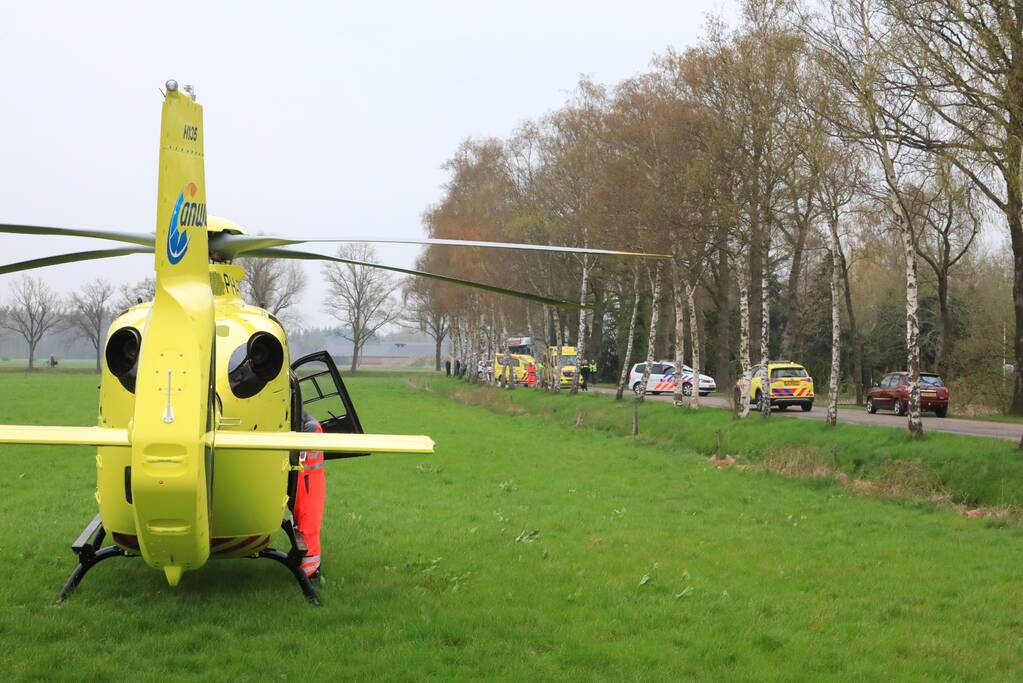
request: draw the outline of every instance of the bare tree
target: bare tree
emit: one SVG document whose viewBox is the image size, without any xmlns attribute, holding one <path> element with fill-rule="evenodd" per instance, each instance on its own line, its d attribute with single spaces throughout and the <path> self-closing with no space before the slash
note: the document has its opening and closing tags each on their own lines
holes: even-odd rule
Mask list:
<svg viewBox="0 0 1023 683">
<path fill-rule="evenodd" d="M 587 350 L 586 345 L 587 331 L 587 300 L 590 271 L 593 265 L 585 253 L 582 257 L 582 269 L 581 286 L 579 320 L 576 347 L 577 359 L 576 364 L 576 370 L 573 375 L 570 395 L 576 395 L 579 390 L 580 377 L 583 364 L 587 362 L 586 357 Z"/>
<path fill-rule="evenodd" d="M 841 250 L 838 227 L 838 211 L 829 214 L 828 224 L 829 228 L 831 263 L 830 292 L 831 296 L 832 345 L 831 354 L 831 366 L 826 421 L 829 426 L 835 426 L 837 422 L 838 398 L 841 369 L 841 301 L 842 269 Z"/>
<path fill-rule="evenodd" d="M 6 315 L 0 317 L 0 325 L 22 337 L 28 345 L 28 368 L 33 370 L 36 347 L 43 337 L 61 323 L 62 313 L 59 296 L 42 279 L 24 275 L 12 285 L 12 300 L 6 309 Z"/>
<path fill-rule="evenodd" d="M 147 277 L 140 281 L 132 284 L 125 284 L 120 286 L 118 299 L 112 308 L 115 315 L 122 313 L 132 307 L 153 300 L 155 293 L 155 279 L 152 277 Z"/>
<path fill-rule="evenodd" d="M 353 343 L 351 370 L 356 372 L 360 355 L 365 344 L 374 338 L 378 331 L 385 326 L 398 320 L 400 311 L 392 295 L 396 288 L 392 279 L 385 271 L 370 267 L 344 263 L 331 263 L 323 267 L 323 273 L 329 284 L 329 297 L 324 303 L 324 310 L 342 324 L 341 335 Z M 341 246 L 337 253 L 338 257 L 356 261 L 371 262 L 375 261 L 375 249 L 370 245 L 358 243 Z"/>
<path fill-rule="evenodd" d="M 299 263 L 293 260 L 244 258 L 234 262 L 244 269 L 246 274 L 240 283 L 244 299 L 249 303 L 265 309 L 281 320 L 293 323 L 299 322 L 299 315 L 294 309 L 300 295 L 307 285 L 306 275 Z"/>
<path fill-rule="evenodd" d="M 660 302 L 662 287 L 662 268 L 659 262 L 654 267 L 654 273 L 651 279 L 651 289 L 652 293 L 651 304 L 651 311 L 645 368 L 639 383 L 638 389 L 635 393 L 635 401 L 639 403 L 643 402 L 654 362 L 657 342 L 657 331 L 660 308 Z M 681 372 L 681 367 L 676 370 Z"/>
<path fill-rule="evenodd" d="M 734 410 L 737 417 L 744 418 L 749 414 L 749 397 L 752 380 L 749 348 L 750 332 L 749 296 L 750 282 L 750 273 L 744 255 L 733 247 L 730 258 L 734 259 L 732 267 L 736 277 L 739 297 L 739 328 L 740 332 L 738 354 L 740 369 L 740 378 Z M 765 385 L 761 390 L 768 390 Z"/>
<path fill-rule="evenodd" d="M 674 347 L 675 375 L 675 384 L 673 392 L 673 405 L 680 406 L 685 405 L 684 372 L 685 330 L 685 305 L 687 301 L 685 287 L 682 276 L 673 272 L 673 285 L 672 292 L 675 316 L 675 343 Z M 672 270 L 677 271 L 681 269 L 676 258 L 672 258 Z M 698 387 L 698 377 L 694 377 L 694 384 Z"/>
<path fill-rule="evenodd" d="M 770 332 L 770 285 L 771 223 L 768 219 L 762 227 L 763 263 L 761 268 L 760 299 L 761 326 L 760 337 L 760 350 L 761 364 L 764 369 L 764 379 L 762 383 L 763 393 L 763 399 L 758 406 L 761 417 L 768 419 L 771 415 L 771 380 L 769 366 Z"/>
<path fill-rule="evenodd" d="M 900 123 L 898 131 L 905 142 L 955 165 L 1004 216 L 1008 229 L 1013 255 L 1013 303 L 1016 325 L 1014 340 L 1015 376 L 1011 413 L 1023 416 L 1023 4 L 1018 0 L 920 0 L 908 3 L 902 0 L 880 0 L 892 23 L 902 31 L 904 43 L 889 56 L 897 67 L 885 72 L 893 87 L 912 91 L 925 111 L 889 109 L 889 114 Z"/>
<path fill-rule="evenodd" d="M 903 118 L 917 108 L 915 91 L 890 87 L 885 78 L 886 72 L 895 68 L 891 56 L 906 48 L 899 32 L 886 25 L 875 0 L 829 0 L 827 20 L 805 24 L 805 34 L 812 45 L 817 62 L 835 87 L 831 106 L 821 112 L 844 139 L 857 142 L 874 158 L 883 177 L 883 193 L 902 243 L 906 276 L 906 330 L 907 368 L 909 375 L 909 404 L 906 408 L 908 430 L 915 438 L 923 435 L 923 426 L 920 416 L 920 363 L 917 259 L 914 223 L 905 179 L 917 166 L 918 159 L 904 142 Z"/>
<path fill-rule="evenodd" d="M 101 359 L 105 332 L 112 316 L 111 301 L 114 291 L 113 285 L 101 278 L 97 278 L 83 286 L 79 292 L 71 294 L 68 298 L 64 320 L 65 327 L 89 341 L 96 353 L 96 372 L 101 372 Z"/>
<path fill-rule="evenodd" d="M 933 183 L 920 187 L 911 196 L 913 209 L 919 228 L 914 235 L 918 254 L 933 271 L 937 283 L 940 324 L 939 340 L 936 357 L 936 366 L 940 372 L 947 373 L 953 340 L 953 321 L 949 303 L 951 273 L 967 254 L 980 232 L 983 214 L 975 188 L 949 164 L 940 162 Z"/>
<path fill-rule="evenodd" d="M 689 399 L 688 406 L 691 410 L 699 409 L 699 391 L 701 375 L 701 353 L 699 321 L 699 315 L 696 303 L 696 284 L 686 284 L 687 304 L 689 314 L 691 345 L 692 366 L 693 370 L 692 389 Z"/>
<path fill-rule="evenodd" d="M 406 282 L 403 292 L 403 301 L 405 308 L 402 324 L 417 329 L 431 337 L 435 343 L 435 370 L 440 371 L 442 346 L 451 328 L 451 320 L 443 301 L 439 294 L 440 285 L 436 282 L 420 278 L 410 278 Z"/>
<path fill-rule="evenodd" d="M 616 389 L 616 400 L 622 400 L 624 390 L 628 380 L 632 357 L 638 313 L 640 302 L 640 273 L 638 265 L 633 265 L 633 296 L 632 309 L 628 328 L 625 352 L 621 360 L 622 365 L 619 379 Z M 620 298 L 624 303 L 624 290 Z"/>
</svg>

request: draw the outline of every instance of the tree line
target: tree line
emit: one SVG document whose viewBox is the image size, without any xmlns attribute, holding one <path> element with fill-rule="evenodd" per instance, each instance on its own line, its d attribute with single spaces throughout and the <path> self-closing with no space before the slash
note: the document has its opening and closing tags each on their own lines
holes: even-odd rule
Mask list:
<svg viewBox="0 0 1023 683">
<path fill-rule="evenodd" d="M 133 306 L 151 301 L 155 292 L 155 280 L 151 276 L 138 282 L 116 286 L 101 277 L 85 283 L 75 292 L 62 296 L 42 277 L 24 275 L 12 281 L 7 299 L 0 298 L 0 338 L 7 336 L 21 341 L 27 350 L 29 370 L 35 368 L 38 345 L 49 335 L 60 334 L 89 343 L 95 354 L 95 370 L 100 372 L 108 329 L 112 320 Z M 395 327 L 427 332 L 436 340 L 435 367 L 440 368 L 441 350 L 446 334 L 446 319 L 437 322 L 427 316 L 413 287 L 404 287 L 401 281 L 380 270 L 347 264 L 330 263 L 321 267 L 321 281 L 315 292 L 320 309 L 338 323 L 337 333 L 353 345 L 350 370 L 357 370 L 363 347 L 386 330 Z M 266 309 L 290 333 L 303 329 L 297 306 L 308 287 L 307 275 L 296 261 L 273 259 L 243 259 L 235 262 L 245 273 L 239 284 L 244 302 Z M 338 256 L 351 260 L 376 262 L 373 246 L 355 243 L 338 248 Z"/>
<path fill-rule="evenodd" d="M 426 211 L 425 222 L 432 237 L 533 242 L 671 254 L 667 262 L 428 247 L 419 260 L 421 268 L 579 300 L 587 308 L 572 312 L 431 284 L 417 284 L 420 306 L 446 318 L 456 355 L 468 359 L 488 357 L 506 336 L 526 334 L 556 345 L 573 339 L 581 355 L 598 357 L 604 378 L 618 380 L 620 397 L 626 368 L 635 361 L 669 359 L 708 371 L 747 394 L 752 364 L 782 357 L 806 364 L 829 397 L 829 422 L 834 423 L 838 395 L 846 392 L 862 402 L 864 389 L 886 371 L 909 370 L 911 382 L 908 428 L 919 435 L 919 374 L 934 369 L 953 382 L 961 399 L 1023 414 L 1023 246 L 1021 158 L 1023 135 L 1023 0 L 988 0 L 825 0 L 810 5 L 784 0 L 747 0 L 735 28 L 710 20 L 697 47 L 654 55 L 649 70 L 610 86 L 583 79 L 562 107 L 522 124 L 506 138 L 466 139 L 444 166 L 450 175 L 441 200 Z M 696 407 L 699 397 L 681 397 L 676 402 Z"/>
</svg>

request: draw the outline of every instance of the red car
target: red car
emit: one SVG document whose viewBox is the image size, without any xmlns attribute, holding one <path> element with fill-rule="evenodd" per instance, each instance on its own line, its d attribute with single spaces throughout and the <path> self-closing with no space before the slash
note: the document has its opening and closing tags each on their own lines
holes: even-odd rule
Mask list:
<svg viewBox="0 0 1023 683">
<path fill-rule="evenodd" d="M 866 399 L 866 411 L 874 415 L 879 409 L 892 409 L 897 416 L 905 414 L 909 401 L 908 372 L 894 372 L 885 376 L 880 383 L 869 390 Z M 949 392 L 939 375 L 927 373 L 920 373 L 920 407 L 922 411 L 933 411 L 937 417 L 946 417 L 949 403 Z"/>
</svg>

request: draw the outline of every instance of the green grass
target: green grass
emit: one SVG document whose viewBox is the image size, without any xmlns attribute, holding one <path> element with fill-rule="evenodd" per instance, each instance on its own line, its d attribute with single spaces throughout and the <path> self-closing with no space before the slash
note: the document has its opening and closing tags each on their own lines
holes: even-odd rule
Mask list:
<svg viewBox="0 0 1023 683">
<path fill-rule="evenodd" d="M 72 371 L 72 372 L 95 371 L 95 359 L 58 359 L 58 368 L 48 368 L 46 364 L 49 357 L 40 357 L 35 359 L 34 372 L 45 372 L 56 373 Z M 28 371 L 28 358 L 17 359 L 7 358 L 0 360 L 0 372 L 9 372 Z"/>
<path fill-rule="evenodd" d="M 926 489 L 947 491 L 955 502 L 971 506 L 1023 506 L 1023 457 L 1014 442 L 933 432 L 918 440 L 911 439 L 906 431 L 844 424 L 832 428 L 818 421 L 769 418 L 765 420 L 753 411 L 745 420 L 734 420 L 729 410 L 702 407 L 697 411 L 681 410 L 664 401 L 646 401 L 641 408 L 640 442 L 674 452 L 692 450 L 708 455 L 717 452 L 717 433 L 721 432 L 722 452 L 754 463 L 795 453 L 855 478 L 876 479 L 890 476 L 894 468 L 912 466 L 917 482 L 906 482 Z M 592 393 L 569 397 L 566 392 L 553 394 L 525 389 L 502 392 L 491 388 L 438 380 L 434 385 L 442 393 L 456 392 L 466 400 L 532 413 L 562 426 L 575 426 L 581 411 L 586 427 L 610 435 L 627 436 L 631 431 L 632 396 L 618 403 L 611 396 Z"/>
<path fill-rule="evenodd" d="M 330 463 L 324 540 L 325 608 L 308 608 L 282 567 L 244 560 L 212 562 L 173 589 L 139 560 L 112 560 L 93 571 L 70 602 L 56 609 L 49 603 L 73 565 L 67 546 L 94 512 L 94 461 L 90 449 L 3 447 L 5 474 L 0 480 L 0 526 L 7 547 L 0 561 L 0 667 L 5 680 L 468 680 L 908 680 L 979 681 L 1020 679 L 1023 654 L 1022 582 L 1023 529 L 1000 529 L 941 510 L 913 508 L 847 495 L 842 488 L 711 466 L 706 459 L 594 430 L 560 425 L 581 406 L 591 420 L 611 399 L 558 396 L 535 399 L 559 406 L 543 418 L 452 402 L 443 394 L 460 385 L 432 378 L 433 392 L 411 390 L 402 377 L 355 377 L 349 382 L 369 431 L 432 434 L 438 443 L 436 456 L 382 456 Z M 38 373 L 0 375 L 0 422 L 91 424 L 95 416 L 95 377 Z M 646 405 L 643 426 L 652 433 L 673 423 L 681 442 L 702 437 L 666 409 Z M 812 422 L 775 420 L 805 431 L 807 443 L 822 437 Z M 745 438 L 763 442 L 789 433 L 763 431 Z M 512 401 L 529 401 L 533 392 L 515 390 Z M 707 410 L 692 422 L 717 419 Z"/>
</svg>

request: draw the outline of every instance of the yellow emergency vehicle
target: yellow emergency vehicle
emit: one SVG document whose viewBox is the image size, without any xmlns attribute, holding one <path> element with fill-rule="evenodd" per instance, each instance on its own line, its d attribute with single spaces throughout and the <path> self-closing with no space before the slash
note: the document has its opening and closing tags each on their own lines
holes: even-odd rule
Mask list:
<svg viewBox="0 0 1023 683">
<path fill-rule="evenodd" d="M 562 346 L 560 349 L 560 361 L 561 371 L 560 386 L 565 387 L 571 387 L 574 375 L 577 370 L 578 358 L 576 350 L 574 346 Z M 559 355 L 557 346 L 549 346 L 547 352 L 546 364 L 549 372 L 555 372 L 559 364 Z M 582 385 L 582 378 L 580 378 L 580 385 Z"/>
<path fill-rule="evenodd" d="M 504 340 L 503 350 L 496 352 L 493 365 L 497 384 L 504 386 L 507 365 L 507 375 L 511 383 L 520 384 L 527 384 L 527 370 L 530 365 L 535 363 L 535 358 L 533 350 L 533 339 L 529 337 L 514 337 Z"/>
<path fill-rule="evenodd" d="M 799 405 L 804 412 L 812 410 L 814 399 L 814 388 L 813 381 L 803 365 L 787 360 L 769 361 L 767 365 L 757 365 L 752 368 L 752 378 L 749 395 L 750 402 L 760 407 L 762 400 L 770 400 L 771 406 L 777 406 L 783 410 L 792 405 Z"/>
</svg>

